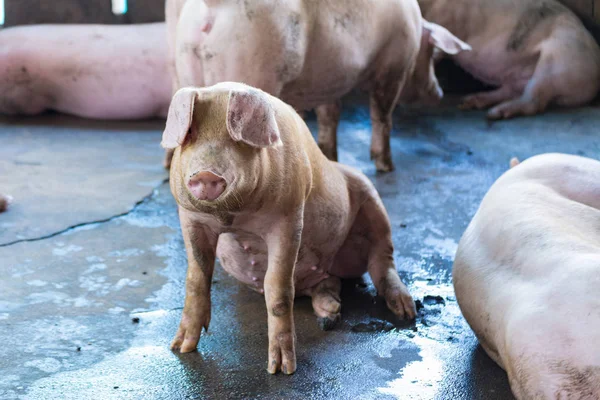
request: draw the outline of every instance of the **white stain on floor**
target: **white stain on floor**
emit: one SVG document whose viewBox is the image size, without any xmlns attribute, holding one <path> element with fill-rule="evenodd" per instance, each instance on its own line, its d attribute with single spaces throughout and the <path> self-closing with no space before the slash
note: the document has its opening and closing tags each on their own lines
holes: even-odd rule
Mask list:
<svg viewBox="0 0 600 400">
<path fill-rule="evenodd" d="M 132 280 L 128 278 L 123 278 L 118 281 L 114 287 L 114 290 L 117 291 L 127 286 L 130 287 L 137 287 L 141 286 L 141 282 L 137 280 Z"/>
<path fill-rule="evenodd" d="M 434 398 L 439 389 L 439 385 L 443 378 L 443 363 L 439 359 L 436 348 L 440 345 L 438 342 L 427 338 L 419 337 L 415 337 L 413 343 L 417 344 L 421 349 L 419 353 L 421 360 L 409 362 L 400 372 L 401 377 L 388 383 L 389 386 L 377 389 L 380 393 L 389 395 L 399 399 L 408 400 L 430 400 Z"/>
<path fill-rule="evenodd" d="M 429 235 L 424 241 L 424 245 L 428 247 L 431 252 L 435 254 L 438 254 L 444 258 L 449 259 L 453 259 L 457 249 L 458 243 L 457 245 L 456 241 L 450 238 L 439 238 Z"/>
<path fill-rule="evenodd" d="M 43 358 L 45 359 L 40 359 L 29 361 L 24 364 L 27 367 L 33 367 L 47 373 L 55 373 L 60 370 L 62 365 L 60 361 L 56 359 L 52 358 Z"/>
<path fill-rule="evenodd" d="M 83 273 L 85 276 L 85 274 L 89 274 L 93 272 L 104 270 L 107 268 L 107 265 L 102 263 L 97 263 L 89 266 Z"/>
<path fill-rule="evenodd" d="M 27 284 L 31 286 L 40 287 L 46 286 L 48 283 L 44 281 L 40 280 L 31 280 L 33 281 L 28 281 Z"/>
<path fill-rule="evenodd" d="M 63 243 L 57 243 L 58 247 L 53 249 L 52 251 L 55 256 L 64 256 L 70 253 L 77 252 L 83 250 L 83 247 L 75 245 L 71 245 L 64 247 L 64 243 L 62 247 L 61 244 Z"/>
<path fill-rule="evenodd" d="M 55 291 L 48 291 L 46 292 L 33 293 L 26 297 L 30 304 L 35 304 L 46 303 L 50 302 L 57 305 L 62 304 L 70 297 L 66 293 Z"/>
</svg>

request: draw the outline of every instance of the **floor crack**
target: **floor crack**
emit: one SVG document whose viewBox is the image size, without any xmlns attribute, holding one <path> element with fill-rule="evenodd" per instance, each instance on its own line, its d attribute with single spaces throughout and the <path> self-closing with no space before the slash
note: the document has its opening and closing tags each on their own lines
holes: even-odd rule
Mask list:
<svg viewBox="0 0 600 400">
<path fill-rule="evenodd" d="M 167 177 L 166 179 L 162 180 L 160 184 L 153 188 L 151 192 L 140 200 L 136 202 L 132 208 L 125 212 L 102 219 L 76 224 L 59 231 L 39 237 L 15 240 L 10 242 L 0 244 L 0 248 L 26 242 L 35 242 L 52 238 L 63 234 L 71 230 L 87 226 L 109 222 L 128 215 L 135 211 L 140 206 L 149 200 L 154 196 L 156 191 L 160 186 L 169 181 Z"/>
</svg>

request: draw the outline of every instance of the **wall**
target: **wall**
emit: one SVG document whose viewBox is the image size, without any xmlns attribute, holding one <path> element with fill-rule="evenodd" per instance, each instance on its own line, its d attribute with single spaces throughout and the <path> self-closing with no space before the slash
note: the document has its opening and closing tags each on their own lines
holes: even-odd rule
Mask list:
<svg viewBox="0 0 600 400">
<path fill-rule="evenodd" d="M 127 15 L 116 16 L 111 12 L 111 0 L 5 0 L 5 26 L 48 23 L 100 23 L 104 24 L 125 23 L 140 23 L 164 21 L 164 0 L 128 0 L 128 11 Z"/>
<path fill-rule="evenodd" d="M 136 23 L 155 22 L 164 20 L 164 0 L 129 0 L 129 12 L 124 16 L 114 16 L 111 11 L 111 5 L 110 0 L 5 0 L 6 26 L 42 23 Z M 582 18 L 593 21 L 600 26 L 600 0 L 559 0 L 573 10 Z"/>
</svg>

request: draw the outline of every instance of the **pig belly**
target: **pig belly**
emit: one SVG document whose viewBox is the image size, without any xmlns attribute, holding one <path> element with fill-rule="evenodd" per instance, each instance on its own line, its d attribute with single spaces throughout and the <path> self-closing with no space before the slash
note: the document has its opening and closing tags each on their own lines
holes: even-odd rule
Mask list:
<svg viewBox="0 0 600 400">
<path fill-rule="evenodd" d="M 535 71 L 537 63 L 537 56 L 530 56 L 524 55 L 516 57 L 512 57 L 504 52 L 500 52 L 493 54 L 488 50 L 479 52 L 476 48 L 471 54 L 460 54 L 453 58 L 456 63 L 475 78 L 489 85 L 498 87 L 509 84 L 518 92 L 522 92 Z"/>
<path fill-rule="evenodd" d="M 266 243 L 257 236 L 248 234 L 226 233 L 219 237 L 217 253 L 221 265 L 226 272 L 255 291 L 261 291 L 264 287 L 264 280 L 268 265 L 268 253 Z M 301 294 L 328 277 L 331 269 L 331 262 L 322 262 L 316 251 L 312 251 L 306 246 L 302 245 L 299 254 L 294 276 L 296 294 Z"/>
</svg>

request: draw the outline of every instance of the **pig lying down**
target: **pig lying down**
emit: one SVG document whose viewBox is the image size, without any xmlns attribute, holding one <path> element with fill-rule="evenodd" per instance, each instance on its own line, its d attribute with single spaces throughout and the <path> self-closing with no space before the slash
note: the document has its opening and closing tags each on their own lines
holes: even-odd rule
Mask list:
<svg viewBox="0 0 600 400">
<path fill-rule="evenodd" d="M 414 101 L 417 97 L 426 102 L 437 102 L 443 96 L 433 70 L 432 56 L 434 47 L 454 56 L 469 47 L 440 26 L 423 22 L 416 0 L 383 0 L 374 2 L 367 0 L 339 0 L 327 1 L 293 0 L 282 2 L 267 0 L 246 1 L 228 0 L 167 0 L 166 15 L 174 89 L 189 86 L 209 86 L 222 81 L 243 82 L 281 98 L 298 110 L 316 109 L 319 125 L 319 146 L 329 159 L 337 160 L 337 127 L 340 117 L 340 98 L 355 88 L 369 90 L 372 127 L 371 156 L 380 172 L 393 170 L 390 143 L 392 114 L 397 102 Z M 169 165 L 171 153 L 167 153 L 165 165 Z"/>
<path fill-rule="evenodd" d="M 461 109 L 482 109 L 491 107 L 487 115 L 490 119 L 500 119 L 542 113 L 549 105 L 572 107 L 584 105 L 593 100 L 600 87 L 600 48 L 580 21 L 568 8 L 554 0 L 418 0 L 424 16 L 429 20 L 445 26 L 473 47 L 473 51 L 461 53 L 451 57 L 457 64 L 478 79 L 497 88 L 491 91 L 474 94 L 465 98 Z"/>
<path fill-rule="evenodd" d="M 210 285 L 216 256 L 227 272 L 260 293 L 264 293 L 268 312 L 269 358 L 268 371 L 291 374 L 296 370 L 293 306 L 294 296 L 311 295 L 314 309 L 322 328 L 330 328 L 340 317 L 340 278 L 359 277 L 368 270 L 379 294 L 384 297 L 389 307 L 398 317 L 412 319 L 416 313 L 414 302 L 398 275 L 394 263 L 390 224 L 382 202 L 370 181 L 360 172 L 328 160 L 321 152 L 304 122 L 292 108 L 276 98 L 243 84 L 226 82 L 202 89 L 184 88 L 176 92 L 170 108 L 162 143 L 165 148 L 175 149 L 170 175 L 171 190 L 178 204 L 181 226 L 189 263 L 186 285 L 186 299 L 180 326 L 171 347 L 185 353 L 195 350 L 203 327 L 207 329 L 211 318 Z"/>
<path fill-rule="evenodd" d="M 600 257 L 600 162 L 582 157 L 556 154 L 546 154 L 529 159 L 508 171 L 492 186 L 459 244 L 453 271 L 454 286 L 460 308 L 488 355 L 507 371 L 512 391 L 518 399 L 549 399 L 600 400 Z"/>
<path fill-rule="evenodd" d="M 3 29 L 0 33 L 0 113 L 9 115 L 20 114 L 32 115 L 51 110 L 88 118 L 107 119 L 134 119 L 165 116 L 172 96 L 166 60 L 167 49 L 165 23 L 134 25 L 40 25 Z"/>
</svg>

